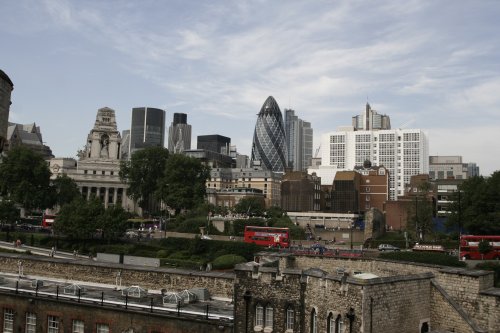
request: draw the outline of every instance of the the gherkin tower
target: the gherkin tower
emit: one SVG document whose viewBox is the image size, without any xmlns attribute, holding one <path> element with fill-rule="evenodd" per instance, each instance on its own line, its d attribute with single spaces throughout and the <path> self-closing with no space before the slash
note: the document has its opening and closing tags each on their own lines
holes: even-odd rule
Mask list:
<svg viewBox="0 0 500 333">
<path fill-rule="evenodd" d="M 285 133 L 282 114 L 277 103 L 273 97 L 269 96 L 264 103 L 259 113 L 254 133 L 252 148 L 252 154 L 251 158 L 252 162 L 256 161 L 260 161 L 262 166 L 266 169 L 276 172 L 284 172 L 286 165 L 286 157 L 287 155 Z"/>
</svg>

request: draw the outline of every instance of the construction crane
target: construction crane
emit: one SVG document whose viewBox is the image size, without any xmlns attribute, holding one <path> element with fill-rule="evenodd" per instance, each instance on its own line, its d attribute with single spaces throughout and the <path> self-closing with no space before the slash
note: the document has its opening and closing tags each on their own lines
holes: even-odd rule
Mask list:
<svg viewBox="0 0 500 333">
<path fill-rule="evenodd" d="M 321 147 L 321 143 L 315 151 L 314 158 L 317 158 L 319 154 Z"/>
</svg>

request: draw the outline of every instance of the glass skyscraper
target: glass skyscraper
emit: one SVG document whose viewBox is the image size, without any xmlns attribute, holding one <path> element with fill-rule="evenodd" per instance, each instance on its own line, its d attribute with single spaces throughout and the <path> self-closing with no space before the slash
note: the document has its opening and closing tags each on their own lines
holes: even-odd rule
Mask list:
<svg viewBox="0 0 500 333">
<path fill-rule="evenodd" d="M 259 113 L 255 128 L 252 149 L 252 153 L 251 160 L 254 165 L 259 164 L 264 168 L 276 172 L 284 172 L 287 165 L 287 152 L 284 127 L 282 114 L 277 103 L 273 97 L 269 96 L 264 103 Z"/>
<path fill-rule="evenodd" d="M 165 111 L 160 109 L 147 107 L 132 108 L 132 118 L 129 141 L 129 159 L 134 151 L 144 148 L 153 146 L 164 147 L 165 119 Z"/>
</svg>

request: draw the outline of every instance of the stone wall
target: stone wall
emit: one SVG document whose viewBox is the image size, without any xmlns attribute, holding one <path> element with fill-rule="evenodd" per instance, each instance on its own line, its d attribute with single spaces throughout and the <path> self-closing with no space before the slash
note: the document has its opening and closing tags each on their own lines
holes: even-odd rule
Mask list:
<svg viewBox="0 0 500 333">
<path fill-rule="evenodd" d="M 294 332 L 300 332 L 299 328 L 302 326 L 301 316 L 303 296 L 303 290 L 300 280 L 300 272 L 289 271 L 284 275 L 279 274 L 277 268 L 257 267 L 256 265 L 254 271 L 254 267 L 243 267 L 237 271 L 237 277 L 235 281 L 235 289 L 234 320 L 235 332 L 253 332 L 255 329 L 255 311 L 257 305 L 273 308 L 274 322 L 273 332 L 285 332 L 286 328 L 286 312 L 288 308 L 293 309 L 295 314 L 294 328 Z"/>
<path fill-rule="evenodd" d="M 462 333 L 487 332 L 486 331 L 478 330 L 465 312 L 461 309 L 459 305 L 452 300 L 447 294 L 445 290 L 438 285 L 433 283 L 431 291 L 430 305 L 432 309 L 431 314 L 431 328 L 434 329 L 438 327 L 442 330 L 453 332 Z"/>
<path fill-rule="evenodd" d="M 500 290 L 493 288 L 493 276 L 491 272 L 483 271 L 470 271 L 463 269 L 453 269 L 449 268 L 438 271 L 436 275 L 436 281 L 438 285 L 444 289 L 451 299 L 460 305 L 471 318 L 473 318 L 475 323 L 481 327 L 486 328 L 493 332 L 500 332 Z M 493 292 L 489 293 L 490 289 Z"/>
<path fill-rule="evenodd" d="M 153 268 L 126 266 L 120 264 L 104 263 L 36 257 L 23 255 L 0 254 L 0 266 L 3 272 L 18 273 L 18 261 L 22 260 L 25 276 L 39 276 L 96 283 L 115 284 L 117 273 L 121 271 L 122 286 L 139 285 L 144 288 L 157 290 L 164 289 L 168 291 L 180 291 L 193 288 L 207 288 L 212 296 L 232 298 L 233 290 L 234 274 L 221 272 L 204 272 L 175 269 Z"/>
</svg>

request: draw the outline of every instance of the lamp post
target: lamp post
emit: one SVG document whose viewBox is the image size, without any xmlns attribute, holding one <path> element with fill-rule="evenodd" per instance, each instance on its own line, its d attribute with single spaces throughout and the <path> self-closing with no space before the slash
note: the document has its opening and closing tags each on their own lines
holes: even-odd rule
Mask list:
<svg viewBox="0 0 500 333">
<path fill-rule="evenodd" d="M 417 241 L 419 241 L 419 234 L 418 217 L 418 198 L 419 197 L 415 196 L 415 228 Z"/>
<path fill-rule="evenodd" d="M 353 247 L 353 235 L 354 221 L 351 221 L 350 236 L 350 248 L 352 251 Z"/>
</svg>

